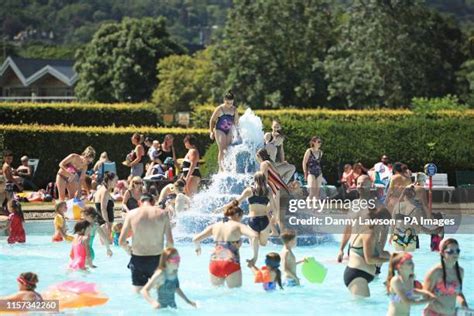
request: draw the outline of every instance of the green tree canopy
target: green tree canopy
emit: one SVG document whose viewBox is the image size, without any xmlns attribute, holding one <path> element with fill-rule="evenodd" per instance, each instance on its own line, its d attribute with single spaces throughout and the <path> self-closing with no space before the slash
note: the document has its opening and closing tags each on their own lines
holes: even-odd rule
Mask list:
<svg viewBox="0 0 474 316">
<path fill-rule="evenodd" d="M 332 47 L 325 61 L 326 78 L 329 82 L 329 97 L 337 102 L 346 103 L 350 106 L 364 105 L 369 106 L 407 106 L 413 97 L 434 97 L 454 93 L 455 74 L 465 58 L 463 51 L 464 40 L 461 32 L 457 26 L 426 7 L 417 0 L 394 1 L 356 0 L 350 11 L 347 21 L 341 26 L 338 44 Z"/>
<path fill-rule="evenodd" d="M 183 53 L 184 49 L 171 39 L 165 27 L 165 22 L 163 18 L 154 19 L 148 18 L 138 20 L 126 18 L 120 23 L 111 23 L 105 24 L 95 33 L 91 42 L 82 50 L 78 52 L 75 67 L 79 77 L 76 89 L 76 93 L 80 100 L 106 102 L 140 101 L 149 99 L 158 82 L 157 78 L 156 65 L 160 59 L 170 55 Z"/>
<path fill-rule="evenodd" d="M 334 25 L 333 13 L 330 9 L 329 1 L 321 0 L 236 0 L 229 14 L 222 40 L 217 45 L 213 59 L 218 70 L 214 76 L 214 81 L 220 83 L 222 89 L 232 88 L 236 94 L 238 101 L 243 101 L 256 108 L 263 107 L 273 107 L 282 105 L 308 106 L 322 105 L 326 102 L 327 90 L 322 67 L 322 63 L 327 51 L 334 41 L 333 33 Z M 221 98 L 223 89 L 214 96 Z"/>
<path fill-rule="evenodd" d="M 207 102 L 211 98 L 212 84 L 209 79 L 212 75 L 213 71 L 210 51 L 213 47 L 209 47 L 205 50 L 197 53 L 192 57 L 187 55 L 175 55 L 164 58 L 159 62 L 157 68 L 159 85 L 153 94 L 153 102 L 165 113 L 173 113 L 177 111 L 190 111 L 195 105 Z"/>
</svg>

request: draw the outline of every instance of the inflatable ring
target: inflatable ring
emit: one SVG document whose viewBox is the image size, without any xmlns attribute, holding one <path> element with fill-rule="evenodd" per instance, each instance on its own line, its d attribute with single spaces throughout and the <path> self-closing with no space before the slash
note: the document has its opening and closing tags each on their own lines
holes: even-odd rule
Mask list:
<svg viewBox="0 0 474 316">
<path fill-rule="evenodd" d="M 50 287 L 46 293 L 43 293 L 43 298 L 50 300 L 58 300 L 60 310 L 70 308 L 78 308 L 104 305 L 110 299 L 105 295 L 98 291 L 96 285 L 93 283 L 89 283 L 81 281 L 66 281 Z"/>
</svg>

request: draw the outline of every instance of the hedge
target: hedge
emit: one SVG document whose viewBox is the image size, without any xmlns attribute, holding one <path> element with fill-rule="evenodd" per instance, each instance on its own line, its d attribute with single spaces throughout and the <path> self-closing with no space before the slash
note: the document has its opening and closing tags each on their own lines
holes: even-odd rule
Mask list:
<svg viewBox="0 0 474 316">
<path fill-rule="evenodd" d="M 138 132 L 158 140 L 163 141 L 165 134 L 173 134 L 175 138 L 175 147 L 178 157 L 184 157 L 186 151 L 183 144 L 184 135 L 190 134 L 196 136 L 198 140 L 198 148 L 203 154 L 211 141 L 208 136 L 207 130 L 199 129 L 167 128 L 137 127 L 77 127 L 56 125 L 52 126 L 34 125 L 0 125 L 0 145 L 0 149 L 11 149 L 14 153 L 14 165 L 19 164 L 19 158 L 23 155 L 27 155 L 31 158 L 39 158 L 40 160 L 35 180 L 39 185 L 43 186 L 54 179 L 57 171 L 59 162 L 70 153 L 81 153 L 84 148 L 91 145 L 97 150 L 97 160 L 101 152 L 106 151 L 110 160 L 117 163 L 119 178 L 128 177 L 129 169 L 121 164 L 125 157 L 133 148 L 130 138 L 133 133 Z"/>
<path fill-rule="evenodd" d="M 307 109 L 302 109 L 291 108 L 287 109 L 267 110 L 255 110 L 254 113 L 261 118 L 265 125 L 270 124 L 272 119 L 282 119 L 301 120 L 309 122 L 317 120 L 331 120 L 344 122 L 361 121 L 402 121 L 414 116 L 421 116 L 424 118 L 436 119 L 448 117 L 449 118 L 460 118 L 469 117 L 474 120 L 474 110 L 459 111 L 449 110 L 444 110 L 428 113 L 418 114 L 406 109 L 392 109 L 354 110 Z M 209 120 L 215 108 L 215 105 L 202 105 L 195 107 L 192 117 L 192 126 L 202 128 L 208 128 L 209 124 Z M 242 115 L 246 109 L 239 107 L 238 112 Z"/>
<path fill-rule="evenodd" d="M 3 124 L 35 124 L 52 125 L 63 124 L 79 126 L 108 126 L 112 125 L 121 126 L 127 126 L 131 125 L 140 126 L 156 126 L 159 121 L 159 117 L 156 106 L 149 103 L 124 103 L 114 104 L 92 103 L 8 103 L 0 103 L 0 122 Z"/>
<path fill-rule="evenodd" d="M 455 184 L 455 170 L 474 170 L 474 119 L 473 115 L 457 116 L 446 116 L 437 119 L 415 116 L 407 116 L 396 121 L 386 120 L 371 121 L 305 120 L 296 120 L 291 117 L 285 118 L 279 117 L 286 135 L 285 146 L 286 160 L 296 165 L 298 171 L 302 172 L 301 162 L 311 136 L 318 135 L 323 139 L 323 174 L 330 183 L 336 183 L 344 163 L 362 162 L 364 166 L 371 168 L 379 159 L 382 154 L 387 154 L 393 162 L 400 161 L 406 163 L 412 171 L 422 171 L 424 165 L 431 160 L 438 166 L 438 172 L 448 174 L 450 184 Z M 216 151 L 211 147 L 207 152 L 205 159 L 209 164 L 216 159 Z M 265 129 L 269 130 L 270 126 L 266 124 Z"/>
</svg>

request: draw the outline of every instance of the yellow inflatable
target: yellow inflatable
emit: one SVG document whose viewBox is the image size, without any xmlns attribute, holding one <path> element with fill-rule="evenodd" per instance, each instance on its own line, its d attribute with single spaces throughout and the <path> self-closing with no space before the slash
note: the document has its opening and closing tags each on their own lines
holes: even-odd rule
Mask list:
<svg viewBox="0 0 474 316">
<path fill-rule="evenodd" d="M 43 293 L 43 299 L 52 300 L 59 300 L 59 310 L 70 308 L 79 308 L 103 305 L 108 302 L 108 297 L 102 293 L 98 291 L 96 285 L 93 283 L 89 283 L 81 281 L 66 281 L 55 285 L 48 289 L 47 293 Z"/>
</svg>

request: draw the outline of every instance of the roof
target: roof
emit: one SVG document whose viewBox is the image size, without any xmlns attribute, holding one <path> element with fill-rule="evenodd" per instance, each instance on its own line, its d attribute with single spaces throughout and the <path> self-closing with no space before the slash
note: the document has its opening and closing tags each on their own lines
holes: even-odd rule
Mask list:
<svg viewBox="0 0 474 316">
<path fill-rule="evenodd" d="M 73 86 L 77 79 L 77 75 L 73 68 L 74 62 L 73 60 L 43 59 L 39 59 L 15 57 L 8 57 L 0 67 L 0 78 L 9 67 L 13 70 L 24 86 L 28 86 L 32 83 L 43 77 L 44 75 L 48 74 L 53 76 L 64 83 L 69 86 Z"/>
</svg>

